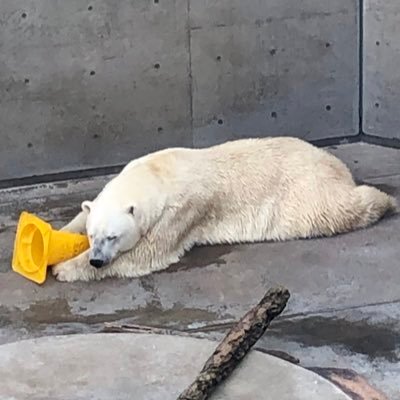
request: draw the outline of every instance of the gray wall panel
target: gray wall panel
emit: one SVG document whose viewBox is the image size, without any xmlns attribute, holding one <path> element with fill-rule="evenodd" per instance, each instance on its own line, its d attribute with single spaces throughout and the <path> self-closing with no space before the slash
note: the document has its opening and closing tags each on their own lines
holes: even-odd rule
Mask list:
<svg viewBox="0 0 400 400">
<path fill-rule="evenodd" d="M 241 1 L 234 0 L 1 0 L 0 9 L 0 180 L 119 164 L 155 149 L 178 145 L 205 145 L 239 137 L 275 135 L 279 134 L 300 136 L 310 140 L 358 134 L 358 13 L 356 0 L 302 0 Z"/>
<path fill-rule="evenodd" d="M 190 107 L 189 59 L 187 29 L 187 0 L 174 0 L 156 3 L 146 0 L 96 0 L 92 2 L 76 0 L 1 0 L 0 7 L 0 134 L 3 143 L 0 149 L 0 174 L 2 179 L 117 164 L 154 149 L 174 145 L 192 145 Z"/>
<path fill-rule="evenodd" d="M 358 78 L 359 72 L 358 39 L 358 3 L 354 0 L 340 0 L 332 1 L 310 0 L 303 1 L 281 0 L 245 2 L 241 0 L 198 0 L 191 2 L 191 36 L 193 89 L 194 144 L 205 145 L 237 137 L 275 135 L 293 135 L 312 139 L 358 134 Z"/>
<path fill-rule="evenodd" d="M 395 138 L 400 139 L 400 14 L 400 2 L 396 0 L 365 0 L 364 7 L 363 72 L 363 131 L 368 134 L 385 138 Z"/>
</svg>

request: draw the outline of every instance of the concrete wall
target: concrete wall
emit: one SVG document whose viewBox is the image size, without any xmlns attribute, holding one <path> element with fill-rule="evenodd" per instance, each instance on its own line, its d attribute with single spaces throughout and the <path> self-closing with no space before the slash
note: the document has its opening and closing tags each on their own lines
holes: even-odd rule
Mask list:
<svg viewBox="0 0 400 400">
<path fill-rule="evenodd" d="M 400 2 L 396 0 L 364 0 L 364 29 L 363 80 L 363 129 L 366 134 L 388 139 L 400 139 L 400 22 L 399 18 L 400 12 Z"/>
<path fill-rule="evenodd" d="M 117 0 L 0 0 L 0 180 L 115 165 L 156 149 L 174 145 L 201 146 L 239 137 L 283 134 L 300 136 L 310 140 L 358 134 L 359 63 L 358 48 L 358 2 L 354 0 L 268 0 Z"/>
<path fill-rule="evenodd" d="M 193 119 L 195 144 L 201 145 L 236 137 L 275 135 L 295 135 L 311 140 L 358 134 L 358 19 L 357 2 L 353 0 L 307 0 L 303 1 L 289 0 L 250 1 L 236 0 L 195 0 L 191 6 L 191 42 L 193 89 Z"/>
</svg>

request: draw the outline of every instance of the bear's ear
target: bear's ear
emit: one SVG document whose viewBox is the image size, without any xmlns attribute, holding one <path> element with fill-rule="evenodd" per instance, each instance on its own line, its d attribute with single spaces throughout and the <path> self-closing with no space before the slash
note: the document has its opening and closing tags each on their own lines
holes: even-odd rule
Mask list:
<svg viewBox="0 0 400 400">
<path fill-rule="evenodd" d="M 91 201 L 83 201 L 81 205 L 82 210 L 87 213 L 89 213 L 91 209 L 92 203 Z"/>
<path fill-rule="evenodd" d="M 129 206 L 127 210 L 128 214 L 135 215 L 135 207 L 133 206 Z"/>
</svg>

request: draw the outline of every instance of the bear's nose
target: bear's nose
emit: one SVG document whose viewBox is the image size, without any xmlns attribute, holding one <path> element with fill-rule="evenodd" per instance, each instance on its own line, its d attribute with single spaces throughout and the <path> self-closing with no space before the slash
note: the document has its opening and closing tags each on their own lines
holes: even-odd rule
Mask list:
<svg viewBox="0 0 400 400">
<path fill-rule="evenodd" d="M 90 265 L 91 265 L 96 268 L 101 268 L 103 266 L 104 262 L 103 260 L 99 259 L 90 259 Z"/>
</svg>

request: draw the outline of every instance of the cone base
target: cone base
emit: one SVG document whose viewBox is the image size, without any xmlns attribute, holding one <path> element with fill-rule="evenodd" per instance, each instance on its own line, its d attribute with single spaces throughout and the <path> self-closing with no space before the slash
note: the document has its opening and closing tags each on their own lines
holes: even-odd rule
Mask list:
<svg viewBox="0 0 400 400">
<path fill-rule="evenodd" d="M 12 267 L 13 271 L 36 283 L 41 284 L 46 280 L 47 272 L 47 267 L 72 258 L 89 248 L 89 244 L 87 236 L 53 230 L 50 224 L 27 212 L 23 212 L 20 217 L 15 238 L 12 262 Z"/>
</svg>

